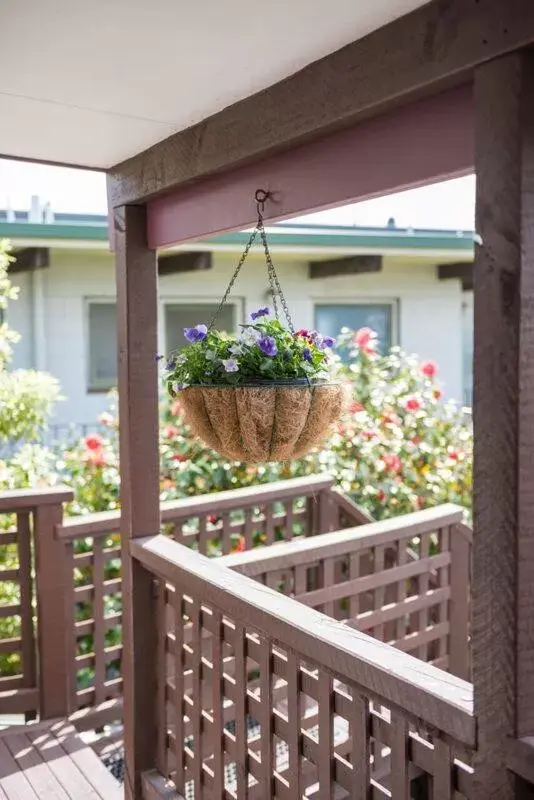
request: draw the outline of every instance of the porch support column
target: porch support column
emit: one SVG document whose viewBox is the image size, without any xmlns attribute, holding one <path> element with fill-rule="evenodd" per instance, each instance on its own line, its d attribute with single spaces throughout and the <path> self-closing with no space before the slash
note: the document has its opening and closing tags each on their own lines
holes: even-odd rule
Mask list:
<svg viewBox="0 0 534 800">
<path fill-rule="evenodd" d="M 531 53 L 515 53 L 479 67 L 475 78 L 477 199 L 476 204 L 477 231 L 483 241 L 476 249 L 474 275 L 475 351 L 474 423 L 475 435 L 473 599 L 473 674 L 479 748 L 475 765 L 476 800 L 508 800 L 533 797 L 530 791 L 506 769 L 507 740 L 534 734 L 534 102 L 534 62 Z"/>
<path fill-rule="evenodd" d="M 157 735 L 156 716 L 156 614 L 152 578 L 139 564 L 131 559 L 129 549 L 130 539 L 160 533 L 159 490 L 158 418 L 157 347 L 157 261 L 155 252 L 148 249 L 146 242 L 146 211 L 144 206 L 125 206 L 114 209 L 114 225 L 116 256 L 120 443 L 123 628 L 124 728 L 126 767 L 125 800 L 142 800 L 141 773 L 155 768 Z"/>
</svg>

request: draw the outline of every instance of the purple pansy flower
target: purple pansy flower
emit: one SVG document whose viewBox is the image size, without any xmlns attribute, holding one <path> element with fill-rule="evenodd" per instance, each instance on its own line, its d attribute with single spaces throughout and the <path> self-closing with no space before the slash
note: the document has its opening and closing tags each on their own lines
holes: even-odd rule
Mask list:
<svg viewBox="0 0 534 800">
<path fill-rule="evenodd" d="M 268 356 L 272 357 L 277 355 L 278 350 L 276 342 L 274 338 L 270 336 L 262 336 L 258 341 L 258 345 L 264 354 Z"/>
<path fill-rule="evenodd" d="M 206 325 L 200 324 L 190 328 L 184 328 L 184 335 L 187 340 L 192 343 L 201 341 L 206 338 L 208 330 Z"/>
<path fill-rule="evenodd" d="M 270 310 L 269 307 L 264 307 L 255 312 L 250 313 L 251 320 L 255 320 L 259 318 L 264 316 L 268 316 L 270 314 Z"/>
<path fill-rule="evenodd" d="M 336 339 L 332 337 L 327 336 L 323 338 L 323 346 L 326 347 L 330 348 L 334 346 L 336 342 Z"/>
<path fill-rule="evenodd" d="M 312 361 L 312 354 L 310 349 L 306 347 L 306 348 L 303 349 L 302 354 L 303 358 L 307 361 Z"/>
</svg>

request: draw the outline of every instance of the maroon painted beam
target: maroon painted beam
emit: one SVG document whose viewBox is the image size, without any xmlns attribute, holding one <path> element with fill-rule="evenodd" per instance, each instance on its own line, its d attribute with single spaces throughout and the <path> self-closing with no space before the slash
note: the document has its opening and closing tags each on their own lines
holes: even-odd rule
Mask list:
<svg viewBox="0 0 534 800">
<path fill-rule="evenodd" d="M 357 255 L 344 258 L 310 262 L 309 265 L 309 279 L 317 279 L 346 275 L 362 274 L 381 271 L 383 259 L 381 255 L 372 255 Z"/>
<path fill-rule="evenodd" d="M 530 0 L 433 0 L 413 12 L 402 16 L 372 33 L 309 65 L 295 74 L 256 94 L 239 101 L 195 125 L 174 135 L 111 169 L 109 188 L 110 205 L 143 202 L 158 195 L 183 189 L 187 185 L 212 175 L 244 165 L 348 127 L 398 106 L 472 80 L 473 72 L 478 65 L 534 43 L 534 3 Z"/>
<path fill-rule="evenodd" d="M 290 218 L 302 213 L 341 205 L 466 174 L 472 171 L 474 162 L 472 86 L 467 85 L 400 108 L 346 130 L 265 160 L 203 181 L 178 193 L 153 200 L 147 204 L 148 242 L 150 247 L 158 248 L 228 230 L 246 228 L 255 222 L 254 192 L 262 187 L 272 192 L 274 198 L 266 204 L 266 218 L 271 221 Z"/>
</svg>

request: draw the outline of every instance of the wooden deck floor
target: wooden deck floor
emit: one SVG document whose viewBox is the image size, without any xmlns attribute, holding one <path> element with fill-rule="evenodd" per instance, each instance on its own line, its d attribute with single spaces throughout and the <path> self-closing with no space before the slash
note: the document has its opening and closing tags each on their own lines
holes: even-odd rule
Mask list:
<svg viewBox="0 0 534 800">
<path fill-rule="evenodd" d="M 64 721 L 52 721 L 33 726 L 10 728 L 0 733 L 0 800 L 123 800 L 123 789 L 102 763 L 92 749 L 82 741 L 72 725 Z"/>
</svg>

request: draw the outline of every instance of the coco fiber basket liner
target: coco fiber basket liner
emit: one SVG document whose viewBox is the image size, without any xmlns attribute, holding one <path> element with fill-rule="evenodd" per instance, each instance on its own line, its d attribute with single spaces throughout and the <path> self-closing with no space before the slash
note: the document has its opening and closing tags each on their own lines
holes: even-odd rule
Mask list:
<svg viewBox="0 0 534 800">
<path fill-rule="evenodd" d="M 245 462 L 283 461 L 302 456 L 323 442 L 342 413 L 345 402 L 345 387 L 336 383 L 313 383 L 297 379 L 293 381 L 269 381 L 233 387 L 225 386 L 191 386 L 179 393 L 187 421 L 194 433 L 213 449 L 227 458 Z"/>
</svg>

